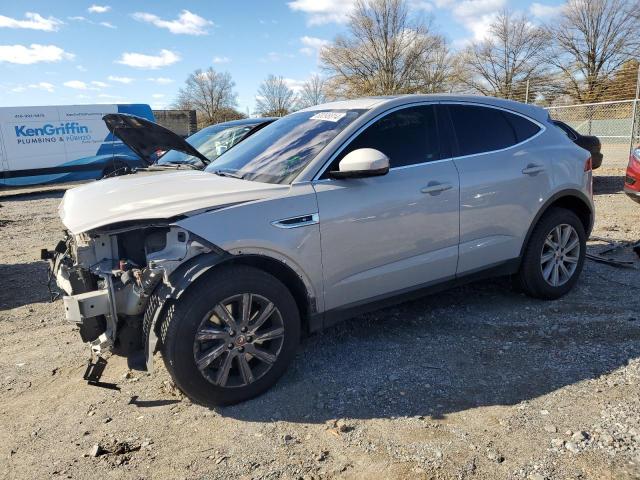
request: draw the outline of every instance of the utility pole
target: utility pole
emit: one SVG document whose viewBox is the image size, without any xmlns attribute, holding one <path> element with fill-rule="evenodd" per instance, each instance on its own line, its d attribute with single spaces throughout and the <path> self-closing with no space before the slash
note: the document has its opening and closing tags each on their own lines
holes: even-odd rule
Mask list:
<svg viewBox="0 0 640 480">
<path fill-rule="evenodd" d="M 526 104 L 528 104 L 529 92 L 529 87 L 530 83 L 529 79 L 527 79 L 526 84 L 525 101 Z"/>
<path fill-rule="evenodd" d="M 638 104 L 640 97 L 640 64 L 638 70 L 636 81 L 636 87 L 635 96 L 633 101 L 632 112 L 631 126 L 630 145 L 630 154 L 633 150 L 634 146 L 636 127 L 636 119 L 638 112 Z"/>
</svg>

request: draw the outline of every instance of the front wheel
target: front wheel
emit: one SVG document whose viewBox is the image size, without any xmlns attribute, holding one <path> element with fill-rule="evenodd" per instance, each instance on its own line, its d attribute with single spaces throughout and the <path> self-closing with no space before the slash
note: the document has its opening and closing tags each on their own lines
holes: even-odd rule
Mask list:
<svg viewBox="0 0 640 480">
<path fill-rule="evenodd" d="M 517 276 L 519 287 L 527 294 L 533 297 L 545 299 L 557 299 L 571 290 L 577 281 L 584 263 L 586 251 L 586 236 L 583 224 L 576 214 L 569 210 L 562 208 L 554 208 L 543 215 L 534 229 L 525 250 L 520 270 Z"/>
<path fill-rule="evenodd" d="M 300 335 L 300 320 L 297 306 L 289 290 L 276 278 L 254 267 L 222 267 L 192 287 L 174 304 L 169 307 L 161 330 L 162 350 L 164 361 L 177 386 L 194 401 L 206 405 L 227 405 L 237 403 L 259 395 L 276 383 L 295 355 Z"/>
</svg>

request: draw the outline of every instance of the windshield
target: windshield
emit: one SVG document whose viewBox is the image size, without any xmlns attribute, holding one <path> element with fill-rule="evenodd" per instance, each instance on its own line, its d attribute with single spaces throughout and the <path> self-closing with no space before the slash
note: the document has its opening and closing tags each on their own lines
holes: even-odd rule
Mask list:
<svg viewBox="0 0 640 480">
<path fill-rule="evenodd" d="M 238 125 L 234 126 L 216 125 L 205 128 L 187 138 L 186 141 L 200 152 L 207 158 L 212 161 L 245 137 L 247 133 L 257 126 L 257 124 L 250 125 Z M 202 167 L 202 161 L 196 157 L 175 150 L 171 150 L 161 157 L 156 163 L 160 165 L 175 164 L 182 164 L 186 163 Z"/>
<path fill-rule="evenodd" d="M 291 183 L 300 171 L 340 132 L 365 110 L 315 110 L 294 113 L 280 119 L 259 131 L 208 166 L 205 171 L 215 173 L 227 173 L 249 180 L 282 184 Z"/>
</svg>

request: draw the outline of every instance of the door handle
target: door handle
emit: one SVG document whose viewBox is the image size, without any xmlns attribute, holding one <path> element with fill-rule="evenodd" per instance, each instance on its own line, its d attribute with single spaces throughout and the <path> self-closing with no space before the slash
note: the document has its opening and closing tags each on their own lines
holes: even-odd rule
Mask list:
<svg viewBox="0 0 640 480">
<path fill-rule="evenodd" d="M 430 184 L 420 189 L 421 193 L 433 195 L 453 188 L 452 184 L 444 183 L 437 183 L 431 182 Z"/>
<path fill-rule="evenodd" d="M 522 170 L 522 173 L 526 175 L 535 175 L 545 170 L 545 167 L 542 165 L 532 164 L 528 164 L 527 167 Z"/>
</svg>

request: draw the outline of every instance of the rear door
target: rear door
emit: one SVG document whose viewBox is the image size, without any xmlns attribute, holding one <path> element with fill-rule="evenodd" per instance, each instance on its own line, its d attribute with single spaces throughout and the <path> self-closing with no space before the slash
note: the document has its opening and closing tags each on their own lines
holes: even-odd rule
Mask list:
<svg viewBox="0 0 640 480">
<path fill-rule="evenodd" d="M 538 210 L 551 189 L 548 159 L 540 148 L 535 148 L 531 140 L 543 131 L 543 126 L 528 118 L 512 111 L 476 104 L 453 103 L 446 105 L 454 129 L 457 149 L 454 160 L 460 176 L 460 240 L 458 274 L 468 273 L 498 264 L 518 257 L 532 218 Z"/>
<path fill-rule="evenodd" d="M 459 229 L 458 178 L 456 168 L 440 143 L 433 104 L 402 108 L 387 114 L 373 123 L 356 136 L 337 156 L 320 180 L 314 182 L 319 208 L 323 272 L 325 284 L 325 305 L 328 310 L 357 304 L 454 277 L 456 268 Z M 384 176 L 354 179 L 331 179 L 327 172 L 338 168 L 339 161 L 349 152 L 359 148 L 372 148 L 382 151 L 390 158 L 390 171 Z"/>
</svg>

